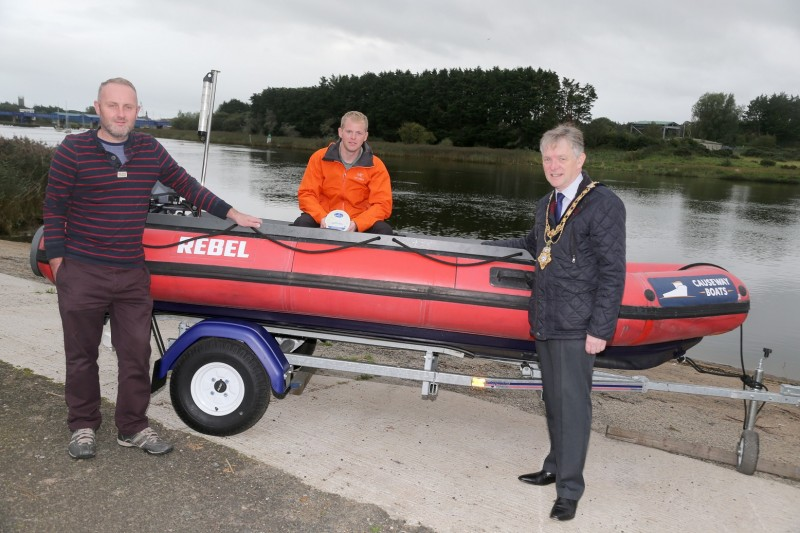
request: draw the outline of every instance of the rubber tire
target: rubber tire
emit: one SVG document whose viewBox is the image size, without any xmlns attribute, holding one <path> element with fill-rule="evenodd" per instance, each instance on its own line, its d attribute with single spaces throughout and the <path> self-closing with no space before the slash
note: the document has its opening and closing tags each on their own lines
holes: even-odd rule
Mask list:
<svg viewBox="0 0 800 533">
<path fill-rule="evenodd" d="M 737 448 L 737 471 L 746 475 L 751 475 L 756 471 L 759 455 L 759 434 L 753 430 L 744 430 L 741 435 Z"/>
<path fill-rule="evenodd" d="M 271 388 L 268 376 L 262 364 L 249 347 L 242 343 L 234 340 L 221 338 L 205 338 L 195 343 L 181 355 L 173 369 L 170 382 L 170 394 L 175 411 L 187 426 L 201 433 L 218 436 L 228 436 L 240 433 L 250 428 L 262 418 L 269 404 Z M 215 375 L 219 371 L 234 381 L 234 385 L 241 395 L 241 401 L 236 405 L 225 406 L 230 412 L 218 415 L 212 413 L 208 403 L 204 407 L 195 396 L 199 376 L 208 373 Z M 202 385 L 209 393 L 213 392 L 211 386 Z M 193 393 L 193 381 L 196 387 Z"/>
</svg>

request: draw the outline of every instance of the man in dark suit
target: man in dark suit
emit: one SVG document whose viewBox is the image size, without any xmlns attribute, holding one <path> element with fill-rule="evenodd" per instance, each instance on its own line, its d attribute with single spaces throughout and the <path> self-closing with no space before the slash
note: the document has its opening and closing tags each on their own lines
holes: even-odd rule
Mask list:
<svg viewBox="0 0 800 533">
<path fill-rule="evenodd" d="M 550 515 L 555 520 L 569 520 L 575 517 L 577 504 L 585 489 L 583 470 L 588 449 L 592 415 L 591 393 L 594 358 L 605 349 L 615 330 L 624 287 L 626 267 L 625 247 L 625 206 L 610 189 L 593 180 L 581 169 L 586 158 L 581 131 L 570 125 L 561 125 L 543 135 L 540 146 L 545 175 L 553 190 L 537 202 L 533 228 L 524 238 L 494 241 L 489 244 L 527 249 L 536 260 L 533 290 L 529 308 L 529 320 L 542 375 L 543 391 L 550 442 L 550 450 L 539 472 L 519 476 L 520 481 L 540 486 L 556 483 L 557 498 Z"/>
</svg>

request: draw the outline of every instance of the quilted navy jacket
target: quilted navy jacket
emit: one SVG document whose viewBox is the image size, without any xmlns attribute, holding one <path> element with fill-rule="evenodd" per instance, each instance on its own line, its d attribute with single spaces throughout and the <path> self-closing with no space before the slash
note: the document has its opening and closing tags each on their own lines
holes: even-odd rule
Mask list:
<svg viewBox="0 0 800 533">
<path fill-rule="evenodd" d="M 552 261 L 543 270 L 537 266 L 529 309 L 529 319 L 532 335 L 538 339 L 582 339 L 588 334 L 601 339 L 610 340 L 615 330 L 624 287 L 626 269 L 625 220 L 626 216 L 624 204 L 610 189 L 598 183 L 579 203 L 566 224 L 560 238 L 551 248 Z M 526 249 L 534 258 L 538 257 L 545 245 L 544 234 L 546 217 L 550 217 L 550 227 L 554 228 L 554 204 L 549 193 L 537 202 L 533 228 L 525 237 L 491 242 L 492 245 Z M 587 173 L 583 172 L 578 194 L 592 181 Z"/>
</svg>

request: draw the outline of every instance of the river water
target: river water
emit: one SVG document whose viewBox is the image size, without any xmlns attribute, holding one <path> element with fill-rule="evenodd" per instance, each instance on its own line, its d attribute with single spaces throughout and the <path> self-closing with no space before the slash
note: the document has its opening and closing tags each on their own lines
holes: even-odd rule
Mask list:
<svg viewBox="0 0 800 533">
<path fill-rule="evenodd" d="M 647 175 L 646 164 L 639 175 L 617 175 L 593 169 L 590 151 L 584 168 L 595 178 L 614 189 L 626 204 L 628 262 L 714 263 L 727 269 L 745 282 L 751 294 L 751 311 L 743 329 L 743 352 L 747 369 L 753 369 L 766 346 L 774 351 L 766 363 L 766 373 L 795 380 L 800 378 L 800 320 L 795 306 L 800 302 L 800 186 L 731 182 L 719 180 Z M 386 159 L 393 183 L 394 212 L 390 222 L 399 231 L 482 239 L 503 238 L 525 234 L 532 224 L 532 204 L 549 190 L 539 167 L 506 167 L 433 161 L 419 158 Z M 238 209 L 265 218 L 292 221 L 299 213 L 296 202 L 297 188 L 310 153 L 275 150 L 255 150 L 243 147 L 211 145 L 204 184 Z M 694 359 L 739 366 L 740 334 L 738 330 L 705 339 L 688 354 Z M 202 172 L 203 144 L 165 139 L 161 141 L 179 163 L 199 179 Z M 0 137 L 25 136 L 56 145 L 65 135 L 50 128 L 18 128 L 0 125 Z"/>
</svg>

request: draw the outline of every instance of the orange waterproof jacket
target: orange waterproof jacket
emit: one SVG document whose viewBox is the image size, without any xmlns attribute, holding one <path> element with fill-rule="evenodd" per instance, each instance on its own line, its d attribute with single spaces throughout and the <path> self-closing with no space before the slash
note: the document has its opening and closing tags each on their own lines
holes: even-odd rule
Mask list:
<svg viewBox="0 0 800 533">
<path fill-rule="evenodd" d="M 368 230 L 378 221 L 388 219 L 392 211 L 392 194 L 389 174 L 383 162 L 373 154 L 368 144 L 364 142 L 362 154 L 348 171 L 340 158 L 338 141 L 315 152 L 310 158 L 298 190 L 299 210 L 311 215 L 318 224 L 331 211 L 338 209 L 345 210 L 355 224 L 358 231 Z"/>
</svg>

